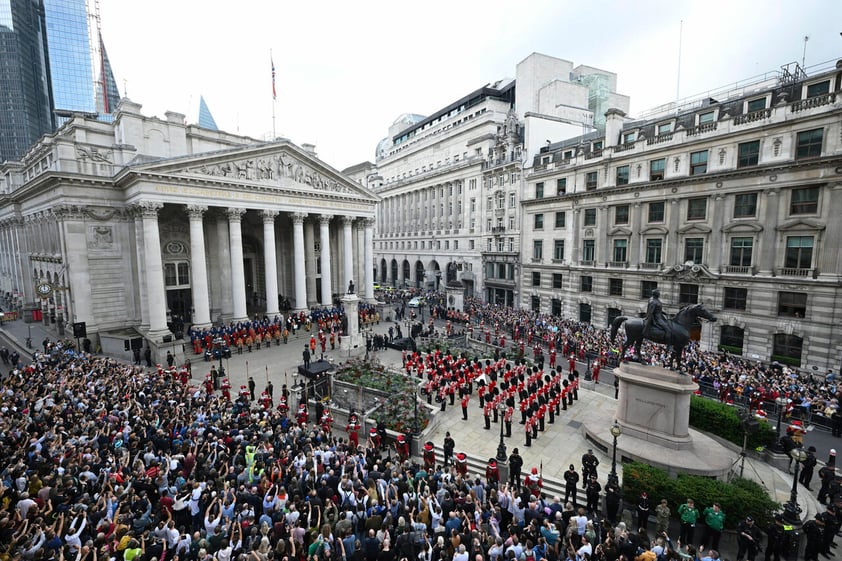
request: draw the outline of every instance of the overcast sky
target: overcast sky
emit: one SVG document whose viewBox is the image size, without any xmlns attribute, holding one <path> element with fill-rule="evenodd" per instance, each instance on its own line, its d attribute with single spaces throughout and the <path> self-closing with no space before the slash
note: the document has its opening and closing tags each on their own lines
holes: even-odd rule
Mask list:
<svg viewBox="0 0 842 561">
<path fill-rule="evenodd" d="M 121 93 L 142 104 L 144 114 L 162 116 L 167 109 L 187 113 L 189 123 L 196 120 L 199 95 L 204 96 L 220 129 L 264 139 L 272 136 L 271 49 L 276 69 L 275 131 L 298 144 L 313 143 L 322 160 L 338 169 L 374 159 L 374 149 L 396 117 L 407 112 L 428 115 L 477 88 L 503 77 L 514 77 L 516 64 L 534 51 L 618 73 L 618 91 L 631 97 L 631 116 L 676 98 L 680 27 L 683 19 L 680 97 L 692 96 L 779 68 L 783 64 L 801 60 L 806 36 L 806 67 L 842 57 L 842 1 L 712 0 L 694 2 L 645 0 L 604 2 L 562 1 L 399 1 L 315 2 L 247 0 L 236 2 L 213 0 L 100 0 L 103 37 Z"/>
</svg>

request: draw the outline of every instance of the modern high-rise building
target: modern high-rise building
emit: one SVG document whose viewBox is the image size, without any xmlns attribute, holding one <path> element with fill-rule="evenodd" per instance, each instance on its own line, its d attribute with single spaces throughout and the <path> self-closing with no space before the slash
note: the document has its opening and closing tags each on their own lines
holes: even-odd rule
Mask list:
<svg viewBox="0 0 842 561">
<path fill-rule="evenodd" d="M 54 123 L 51 111 L 52 103 L 47 55 L 46 25 L 43 3 L 37 0 L 0 0 L 0 162 L 17 157 L 30 147 L 42 134 L 53 129 Z"/>
<path fill-rule="evenodd" d="M 96 4 L 81 0 L 0 0 L 0 146 L 0 162 L 18 158 L 45 133 L 51 132 L 75 114 L 82 114 L 108 120 L 119 100 L 119 94 L 102 41 Z"/>
</svg>

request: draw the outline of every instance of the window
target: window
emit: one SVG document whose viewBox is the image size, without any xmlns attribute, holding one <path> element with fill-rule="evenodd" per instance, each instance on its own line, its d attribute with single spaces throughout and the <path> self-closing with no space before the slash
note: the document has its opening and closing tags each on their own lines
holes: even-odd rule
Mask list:
<svg viewBox="0 0 842 561">
<path fill-rule="evenodd" d="M 744 331 L 742 328 L 735 326 L 722 326 L 720 329 L 720 343 L 718 347 L 721 350 L 726 350 L 735 354 L 743 354 L 744 335 Z"/>
<path fill-rule="evenodd" d="M 806 316 L 807 293 L 789 292 L 780 291 L 778 297 L 778 316 L 801 318 Z"/>
<path fill-rule="evenodd" d="M 516 194 L 514 193 L 510 193 L 509 200 L 509 207 L 513 209 L 516 205 Z"/>
<path fill-rule="evenodd" d="M 590 209 L 585 209 L 584 214 L 584 222 L 583 222 L 585 226 L 596 226 L 596 209 L 592 208 L 588 208 Z"/>
<path fill-rule="evenodd" d="M 561 303 L 560 299 L 554 298 L 551 301 L 551 314 L 554 316 L 560 316 L 562 312 Z"/>
<path fill-rule="evenodd" d="M 668 134 L 672 132 L 672 124 L 671 122 L 669 123 L 665 123 L 658 125 L 657 130 L 657 134 L 660 135 Z"/>
<path fill-rule="evenodd" d="M 659 238 L 655 239 L 646 239 L 646 249 L 645 262 L 649 264 L 661 264 L 663 240 Z"/>
<path fill-rule="evenodd" d="M 735 237 L 731 239 L 730 265 L 737 267 L 750 267 L 752 263 L 753 243 L 753 237 Z"/>
<path fill-rule="evenodd" d="M 469 242 L 469 248 L 470 250 L 474 250 L 475 248 L 475 241 L 474 239 L 470 239 Z"/>
<path fill-rule="evenodd" d="M 808 85 L 807 88 L 807 98 L 810 98 L 820 96 L 829 93 L 830 89 L 830 80 Z"/>
<path fill-rule="evenodd" d="M 475 211 L 476 213 L 476 200 L 475 198 L 471 198 L 470 201 L 470 212 L 474 213 Z"/>
<path fill-rule="evenodd" d="M 624 239 L 615 239 L 613 246 L 613 261 L 620 263 L 626 262 L 627 258 L 627 248 L 628 240 Z"/>
<path fill-rule="evenodd" d="M 750 193 L 746 194 L 735 195 L 734 218 L 752 218 L 756 216 L 757 206 L 757 193 Z"/>
<path fill-rule="evenodd" d="M 685 238 L 685 261 L 691 261 L 694 263 L 702 263 L 702 258 L 704 246 L 704 238 Z"/>
<path fill-rule="evenodd" d="M 542 260 L 543 256 L 543 240 L 533 240 L 533 260 Z"/>
<path fill-rule="evenodd" d="M 503 209 L 505 201 L 504 194 L 501 192 L 497 194 L 496 199 L 496 208 L 499 209 Z"/>
<path fill-rule="evenodd" d="M 580 278 L 580 292 L 592 292 L 593 288 L 593 280 L 592 276 L 587 275 Z"/>
<path fill-rule="evenodd" d="M 630 133 L 625 133 L 623 136 L 623 142 L 624 144 L 628 144 L 636 141 L 636 132 L 628 132 Z"/>
<path fill-rule="evenodd" d="M 595 240 L 591 239 L 583 240 L 582 260 L 585 262 L 592 263 L 595 259 Z"/>
<path fill-rule="evenodd" d="M 552 276 L 552 287 L 555 289 L 561 289 L 562 287 L 562 274 L 558 273 L 554 273 Z"/>
<path fill-rule="evenodd" d="M 693 175 L 703 174 L 707 172 L 708 151 L 704 151 L 694 152 L 690 154 L 690 174 Z"/>
<path fill-rule="evenodd" d="M 615 207 L 615 224 L 628 224 L 629 220 L 629 205 L 621 205 Z"/>
<path fill-rule="evenodd" d="M 544 197 L 544 183 L 542 182 L 538 182 L 535 186 L 535 197 L 536 199 L 540 199 Z"/>
<path fill-rule="evenodd" d="M 658 283 L 655 281 L 641 281 L 641 298 L 647 300 L 652 297 L 652 291 L 658 288 Z"/>
<path fill-rule="evenodd" d="M 622 296 L 623 292 L 623 279 L 615 278 L 609 278 L 609 295 L 616 296 Z"/>
<path fill-rule="evenodd" d="M 534 295 L 532 296 L 531 297 L 531 310 L 534 312 L 540 312 L 540 296 Z"/>
<path fill-rule="evenodd" d="M 803 344 L 803 339 L 796 335 L 792 335 L 784 333 L 775 333 L 773 341 L 772 359 L 790 365 L 800 367 Z"/>
<path fill-rule="evenodd" d="M 553 260 L 558 261 L 564 261 L 564 240 L 554 240 L 553 255 Z"/>
<path fill-rule="evenodd" d="M 543 213 L 539 213 L 539 214 L 534 215 L 534 229 L 543 229 L 544 223 L 544 217 Z"/>
<path fill-rule="evenodd" d="M 566 185 L 567 179 L 565 178 L 561 178 L 557 180 L 557 195 L 561 195 L 566 194 Z"/>
<path fill-rule="evenodd" d="M 169 287 L 190 285 L 189 274 L 189 266 L 188 262 L 177 262 L 175 263 L 166 263 L 164 268 L 165 276 L 165 286 Z"/>
<path fill-rule="evenodd" d="M 738 162 L 737 167 L 739 168 L 755 166 L 759 163 L 760 141 L 756 140 L 751 142 L 741 143 L 738 146 Z"/>
<path fill-rule="evenodd" d="M 821 157 L 823 133 L 823 129 L 820 128 L 797 133 L 796 154 L 796 159 L 800 160 L 805 159 Z"/>
<path fill-rule="evenodd" d="M 699 114 L 698 119 L 698 124 L 701 125 L 714 122 L 715 118 L 715 111 L 710 111 L 705 113 Z"/>
<path fill-rule="evenodd" d="M 541 273 L 539 272 L 532 272 L 532 286 L 535 286 L 540 287 L 541 283 Z"/>
<path fill-rule="evenodd" d="M 792 189 L 791 198 L 790 214 L 816 214 L 818 209 L 819 187 L 810 187 L 806 188 Z"/>
<path fill-rule="evenodd" d="M 566 213 L 563 211 L 559 211 L 555 213 L 555 228 L 565 228 L 566 218 Z"/>
<path fill-rule="evenodd" d="M 616 169 L 616 185 L 627 185 L 629 182 L 629 165 L 625 165 L 623 166 L 618 166 Z"/>
<path fill-rule="evenodd" d="M 597 172 L 593 171 L 586 174 L 586 190 L 590 191 L 591 190 L 595 190 L 597 187 Z"/>
<path fill-rule="evenodd" d="M 592 315 L 591 305 L 587 303 L 579 303 L 579 321 L 583 323 L 590 323 Z"/>
<path fill-rule="evenodd" d="M 706 205 L 707 199 L 703 197 L 701 198 L 688 199 L 687 216 L 687 220 L 704 220 L 706 217 Z"/>
<path fill-rule="evenodd" d="M 650 181 L 664 180 L 665 161 L 665 157 L 660 159 L 650 161 Z"/>
<path fill-rule="evenodd" d="M 810 269 L 812 265 L 812 258 L 814 239 L 812 236 L 788 236 L 786 241 L 785 268 Z"/>
<path fill-rule="evenodd" d="M 661 202 L 657 202 L 649 203 L 648 208 L 648 222 L 664 222 L 665 204 L 662 200 Z"/>
<path fill-rule="evenodd" d="M 592 143 L 592 151 L 596 152 L 602 150 L 603 148 L 603 142 L 601 141 L 597 141 Z"/>
<path fill-rule="evenodd" d="M 737 310 L 746 310 L 747 296 L 747 288 L 724 287 L 724 300 L 723 305 L 724 309 Z"/>
<path fill-rule="evenodd" d="M 698 303 L 699 286 L 694 284 L 679 284 L 679 303 L 687 305 L 696 304 Z"/>
<path fill-rule="evenodd" d="M 748 101 L 746 108 L 747 113 L 749 113 L 762 110 L 766 108 L 766 98 L 762 97 Z"/>
</svg>

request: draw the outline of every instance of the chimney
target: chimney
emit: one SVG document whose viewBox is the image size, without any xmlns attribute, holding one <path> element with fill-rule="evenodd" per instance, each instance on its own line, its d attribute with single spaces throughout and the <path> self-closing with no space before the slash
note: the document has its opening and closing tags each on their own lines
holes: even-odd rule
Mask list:
<svg viewBox="0 0 842 561">
<path fill-rule="evenodd" d="M 316 148 L 314 144 L 307 143 L 303 143 L 301 146 L 302 150 L 306 153 L 314 158 L 317 158 L 317 155 L 315 149 Z"/>
<path fill-rule="evenodd" d="M 611 108 L 605 114 L 606 119 L 605 124 L 605 138 L 604 147 L 614 147 L 620 144 L 620 136 L 626 114 L 619 109 Z"/>
</svg>

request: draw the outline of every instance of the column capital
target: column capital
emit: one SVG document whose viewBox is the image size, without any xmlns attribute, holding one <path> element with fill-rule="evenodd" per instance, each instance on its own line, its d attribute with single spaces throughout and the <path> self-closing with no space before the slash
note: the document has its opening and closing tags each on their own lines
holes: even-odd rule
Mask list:
<svg viewBox="0 0 842 561">
<path fill-rule="evenodd" d="M 131 206 L 140 216 L 147 218 L 157 218 L 158 212 L 163 207 L 163 203 L 154 201 L 141 201 Z"/>
<path fill-rule="evenodd" d="M 225 208 L 225 213 L 228 218 L 229 222 L 241 222 L 244 213 L 245 215 L 246 209 L 240 208 Z"/>
<path fill-rule="evenodd" d="M 190 219 L 193 220 L 201 220 L 204 214 L 209 208 L 205 205 L 187 205 L 186 210 Z"/>
<path fill-rule="evenodd" d="M 375 223 L 375 219 L 372 217 L 368 217 L 363 219 L 363 224 L 364 222 L 365 227 L 373 227 Z"/>
<path fill-rule="evenodd" d="M 323 214 L 318 216 L 318 219 L 321 225 L 327 225 L 333 217 L 333 215 L 327 214 Z"/>
<path fill-rule="evenodd" d="M 342 219 L 343 225 L 353 225 L 355 218 L 356 217 L 348 216 L 343 216 Z"/>
<path fill-rule="evenodd" d="M 278 216 L 279 212 L 276 210 L 262 210 L 260 214 L 262 219 L 264 223 L 274 223 L 275 218 Z"/>
<path fill-rule="evenodd" d="M 308 215 L 307 213 L 303 213 L 297 212 L 299 213 L 292 213 L 289 215 L 291 220 L 292 220 L 293 224 L 302 225 L 304 221 Z"/>
</svg>

